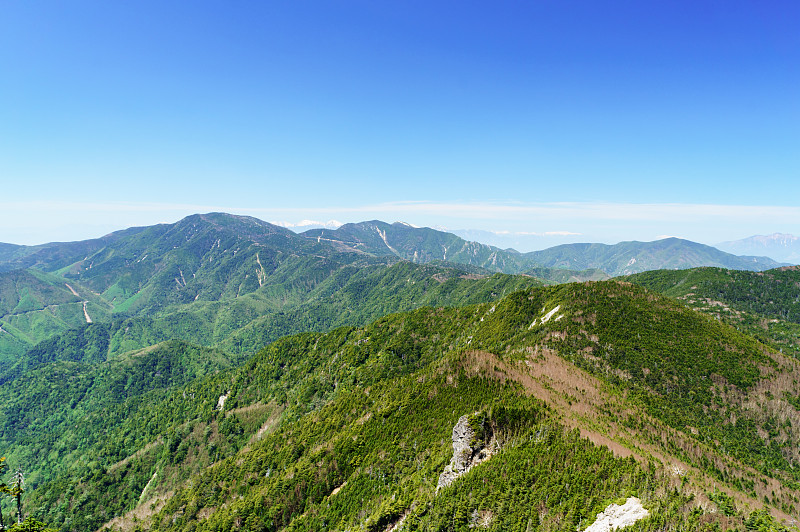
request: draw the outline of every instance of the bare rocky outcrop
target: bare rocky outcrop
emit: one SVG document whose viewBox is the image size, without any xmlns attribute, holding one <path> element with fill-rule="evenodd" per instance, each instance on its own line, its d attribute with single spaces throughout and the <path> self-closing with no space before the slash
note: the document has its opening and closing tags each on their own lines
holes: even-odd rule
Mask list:
<svg viewBox="0 0 800 532">
<path fill-rule="evenodd" d="M 633 524 L 637 521 L 649 515 L 649 511 L 642 506 L 640 499 L 633 497 L 629 497 L 623 505 L 611 504 L 602 512 L 598 516 L 595 522 L 583 531 L 586 532 L 607 532 L 629 526 Z"/>
<path fill-rule="evenodd" d="M 227 399 L 230 393 L 230 391 L 224 394 L 223 394 L 218 398 L 218 402 L 215 408 L 215 410 L 220 410 L 220 411 L 224 409 L 225 402 Z"/>
<path fill-rule="evenodd" d="M 469 424 L 469 415 L 462 415 L 452 430 L 453 457 L 440 476 L 437 485 L 437 490 L 446 486 L 478 464 L 486 460 L 496 453 L 499 447 L 493 434 L 488 443 L 475 438 L 475 433 Z"/>
</svg>

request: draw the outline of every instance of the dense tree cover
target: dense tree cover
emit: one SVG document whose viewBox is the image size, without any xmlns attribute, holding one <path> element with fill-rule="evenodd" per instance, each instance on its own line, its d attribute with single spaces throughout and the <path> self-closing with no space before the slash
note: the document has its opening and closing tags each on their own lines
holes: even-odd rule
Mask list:
<svg viewBox="0 0 800 532">
<path fill-rule="evenodd" d="M 31 514 L 65 530 L 88 531 L 136 507 L 155 518 L 137 524 L 142 528 L 176 530 L 319 530 L 325 528 L 382 530 L 401 521 L 408 530 L 465 530 L 477 525 L 496 530 L 576 530 L 609 502 L 632 493 L 641 496 L 654 515 L 636 525 L 635 530 L 783 530 L 767 513 L 739 506 L 731 493 L 743 494 L 794 515 L 797 505 L 798 390 L 785 361 L 768 353 L 765 345 L 721 323 L 729 322 L 765 342 L 788 349 L 798 339 L 796 272 L 774 271 L 758 274 L 709 269 L 647 274 L 633 280 L 682 299 L 677 304 L 633 285 L 610 282 L 531 289 L 540 282 L 527 277 L 487 276 L 476 267 L 396 262 L 395 251 L 429 250 L 408 258 L 425 261 L 437 258 L 442 235 L 406 229 L 402 247 L 368 227 L 369 241 L 388 253 L 379 259 L 319 238 L 302 237 L 254 219 L 205 214 L 170 225 L 132 230 L 88 243 L 3 251 L 2 261 L 49 270 L 16 270 L 0 276 L 0 338 L 18 354 L 24 347 L 46 338 L 0 373 L 0 444 L 13 466 L 26 468 Z M 718 513 L 703 512 L 680 483 L 651 464 L 622 460 L 582 439 L 512 380 L 507 368 L 535 368 L 537 362 L 555 353 L 598 378 L 626 407 L 626 412 L 603 414 L 647 439 L 722 485 L 706 496 Z M 502 444 L 493 457 L 438 493 L 435 484 L 452 451 L 449 439 L 454 422 L 465 413 L 481 420 L 479 436 Z M 441 258 L 479 256 L 497 266 L 501 254 L 462 246 Z M 507 369 L 472 366 L 482 352 Z M 676 444 L 666 428 L 695 440 L 696 448 Z M 223 352 L 178 342 L 174 338 L 222 348 Z M 84 300 L 89 313 L 100 323 L 85 325 Z M 703 318 L 686 304 L 722 319 Z M 29 518 L 25 530 L 44 526 Z M 785 383 L 768 389 L 765 378 Z"/>
<path fill-rule="evenodd" d="M 7 484 L 3 479 L 7 468 L 6 457 L 0 457 L 0 530 L 8 530 L 14 532 L 55 532 L 55 529 L 47 528 L 45 524 L 35 519 L 29 515 L 25 517 L 22 508 L 22 496 L 25 490 L 24 482 L 24 478 L 21 470 L 17 470 L 14 475 L 11 484 Z M 10 498 L 16 514 L 13 519 L 10 512 L 3 512 L 4 503 L 8 502 Z"/>
<path fill-rule="evenodd" d="M 127 323 L 111 344 L 111 350 L 126 351 L 173 338 L 208 346 L 217 346 L 251 321 L 266 314 L 281 335 L 309 329 L 324 330 L 343 323 L 332 323 L 332 317 L 363 313 L 359 307 L 341 306 L 328 311 L 326 302 L 316 296 L 340 280 L 343 273 L 364 269 L 382 269 L 402 259 L 422 264 L 441 260 L 464 264 L 463 269 L 512 273 L 528 271 L 554 282 L 601 278 L 601 271 L 571 272 L 542 268 L 555 265 L 572 269 L 597 268 L 620 274 L 620 264 L 639 257 L 626 271 L 643 267 L 686 267 L 698 264 L 714 264 L 747 269 L 757 264 L 698 244 L 670 239 L 653 243 L 628 242 L 613 246 L 572 244 L 526 255 L 466 241 L 454 235 L 430 229 L 378 222 L 349 224 L 336 231 L 314 231 L 299 235 L 253 218 L 215 213 L 191 216 L 172 224 L 125 230 L 90 241 L 9 248 L 0 257 L 0 295 L 0 364 L 12 361 L 35 343 L 87 322 L 85 310 L 92 321 L 106 323 L 116 319 L 139 318 L 142 322 Z M 248 354 L 264 345 L 264 338 L 249 330 L 222 347 Z M 361 324 L 389 312 L 414 308 L 420 304 L 399 306 L 395 302 L 367 314 Z M 307 302 L 304 319 L 293 322 L 295 307 Z"/>
<path fill-rule="evenodd" d="M 722 324 L 665 299 L 654 297 L 639 287 L 612 282 L 558 287 L 534 292 L 539 298 L 517 293 L 498 303 L 496 315 L 496 330 L 519 330 L 538 311 L 539 315 L 561 303 L 564 319 L 533 328 L 537 344 L 556 350 L 569 360 L 598 376 L 627 390 L 630 396 L 642 405 L 647 413 L 679 430 L 694 427 L 700 440 L 720 443 L 725 451 L 763 471 L 783 470 L 795 477 L 794 468 L 781 451 L 782 440 L 765 441 L 755 436 L 756 429 L 752 415 L 727 398 L 732 392 L 747 394 L 762 376 L 760 367 L 780 371 L 758 342 Z M 508 346 L 490 343 L 492 350 L 509 350 Z M 507 305 L 517 312 L 503 309 Z M 520 313 L 526 306 L 529 313 Z"/>
<path fill-rule="evenodd" d="M 540 403 L 523 396 L 516 387 L 468 377 L 462 371 L 454 376 L 425 372 L 394 382 L 343 392 L 330 404 L 260 441 L 250 452 L 215 465 L 196 480 L 194 487 L 175 494 L 154 520 L 156 530 L 310 530 L 360 528 L 379 531 L 404 517 L 407 529 L 465 529 L 470 515 L 476 511 L 495 515 L 493 530 L 507 530 L 531 511 L 538 511 L 545 522 L 560 522 L 635 490 L 645 487 L 647 475 L 632 461 L 614 459 L 609 451 L 594 446 L 554 423 Z M 436 480 L 452 454 L 449 435 L 459 415 L 483 409 L 501 448 L 496 456 L 437 494 Z M 218 507 L 227 504 L 205 521 L 198 523 L 194 517 L 208 507 Z"/>
<path fill-rule="evenodd" d="M 0 373 L 0 384 L 10 381 L 27 373 L 37 368 L 60 360 L 77 362 L 92 363 L 105 361 L 108 355 L 110 334 L 108 326 L 103 324 L 91 324 L 93 325 L 71 329 L 38 343 L 4 371 Z"/>
<path fill-rule="evenodd" d="M 86 451 L 95 448 L 101 449 L 109 444 L 107 439 L 108 430 L 135 414 L 143 405 L 162 400 L 169 389 L 183 386 L 197 378 L 230 366 L 227 358 L 220 353 L 174 341 L 115 360 L 96 364 L 68 361 L 59 361 L 27 372 L 8 385 L 0 387 L 0 448 L 6 449 L 10 462 L 26 467 L 28 485 L 33 489 L 42 481 L 60 475 L 80 475 L 80 471 L 90 470 L 97 457 Z"/>
<path fill-rule="evenodd" d="M 796 268 L 783 268 L 760 272 L 739 271 L 716 268 L 698 268 L 684 271 L 663 271 L 647 272 L 631 276 L 627 280 L 657 292 L 676 298 L 693 308 L 715 316 L 743 330 L 762 341 L 771 344 L 795 356 L 800 356 L 800 270 Z"/>
<path fill-rule="evenodd" d="M 609 279 L 610 275 L 599 269 L 593 269 L 579 270 L 558 268 L 536 267 L 525 272 L 525 274 L 545 281 L 549 284 L 560 284 L 573 282 L 600 281 Z"/>
<path fill-rule="evenodd" d="M 0 441 L 6 443 L 11 459 L 31 466 L 31 480 L 34 486 L 54 476 L 82 475 L 78 471 L 87 467 L 95 474 L 99 455 L 103 461 L 121 460 L 155 438 L 172 423 L 178 424 L 201 404 L 194 400 L 206 391 L 191 390 L 188 402 L 195 406 L 175 408 L 174 403 L 187 404 L 185 398 L 164 398 L 165 390 L 225 367 L 237 358 L 175 342 L 129 355 L 116 354 L 105 363 L 118 334 L 136 325 L 130 319 L 109 325 L 95 324 L 63 334 L 37 346 L 5 374 L 6 386 L 0 387 L 2 432 Z M 483 279 L 463 279 L 456 270 L 438 267 L 425 267 L 402 263 L 389 268 L 349 272 L 341 277 L 341 287 L 327 286 L 327 292 L 319 296 L 323 301 L 340 300 L 345 305 L 360 309 L 358 315 L 329 313 L 333 323 L 359 321 L 397 306 L 418 305 L 420 301 L 474 302 L 496 298 L 516 287 L 534 284 L 534 280 L 500 275 Z M 311 309 L 291 315 L 291 325 L 260 330 L 253 328 L 266 341 L 283 332 L 293 332 L 308 325 L 302 316 L 314 316 L 315 310 Z M 98 426 L 114 427 L 117 423 L 123 424 L 122 437 L 109 439 L 106 431 L 96 431 Z M 235 448 L 223 441 L 216 444 L 215 457 Z M 207 400 L 212 406 L 225 391 L 220 384 Z M 120 496 L 115 508 L 124 508 L 127 500 Z M 59 484 L 54 493 L 63 497 L 63 486 Z M 96 455 L 87 450 L 102 444 Z M 51 511 L 58 512 L 61 507 L 55 504 Z"/>
</svg>

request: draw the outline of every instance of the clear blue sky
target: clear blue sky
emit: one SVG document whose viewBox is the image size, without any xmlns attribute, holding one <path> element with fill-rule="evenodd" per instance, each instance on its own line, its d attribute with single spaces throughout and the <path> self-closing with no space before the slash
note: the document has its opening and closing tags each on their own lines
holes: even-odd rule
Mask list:
<svg viewBox="0 0 800 532">
<path fill-rule="evenodd" d="M 93 237 L 128 226 L 174 221 L 189 213 L 219 210 L 249 214 L 270 221 L 383 219 L 432 226 L 545 234 L 538 247 L 569 241 L 651 240 L 666 234 L 711 243 L 775 231 L 800 233 L 800 2 L 712 1 L 643 2 L 499 1 L 139 2 L 9 0 L 0 4 L 0 241 L 26 244 Z"/>
</svg>

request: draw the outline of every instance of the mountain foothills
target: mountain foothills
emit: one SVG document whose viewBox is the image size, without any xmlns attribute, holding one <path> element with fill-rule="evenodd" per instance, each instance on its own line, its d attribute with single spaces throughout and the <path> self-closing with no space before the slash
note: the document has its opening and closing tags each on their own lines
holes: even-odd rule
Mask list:
<svg viewBox="0 0 800 532">
<path fill-rule="evenodd" d="M 626 530 L 791 530 L 800 510 L 800 270 L 788 267 L 757 271 L 777 264 L 762 257 L 738 257 L 677 238 L 648 243 L 570 245 L 524 254 L 465 241 L 452 234 L 395 223 L 365 222 L 298 234 L 253 218 L 216 213 L 189 217 L 177 223 L 124 230 L 96 240 L 30 246 L 0 245 L 0 445 L 10 471 L 24 470 L 23 513 L 29 517 L 17 530 L 42 530 L 40 520 L 61 531 L 494 530 L 598 530 L 620 504 L 639 509 Z M 7 521 L 19 515 L 15 500 L 4 496 L 0 508 Z"/>
</svg>

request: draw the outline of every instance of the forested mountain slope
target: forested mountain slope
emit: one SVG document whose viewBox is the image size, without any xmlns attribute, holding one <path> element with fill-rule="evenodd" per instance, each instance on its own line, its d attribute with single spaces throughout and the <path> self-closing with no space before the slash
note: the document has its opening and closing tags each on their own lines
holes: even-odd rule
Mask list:
<svg viewBox="0 0 800 532">
<path fill-rule="evenodd" d="M 494 300 L 521 288 L 541 285 L 533 278 L 499 274 L 489 277 L 467 274 L 457 269 L 440 266 L 415 265 L 403 262 L 392 265 L 377 265 L 358 267 L 352 265 L 338 266 L 321 282 L 315 286 L 294 291 L 282 290 L 278 296 L 260 292 L 221 302 L 195 302 L 150 314 L 114 317 L 105 323 L 83 324 L 53 335 L 18 355 L 0 371 L 0 383 L 34 366 L 55 360 L 78 360 L 87 356 L 96 360 L 112 359 L 123 353 L 173 339 L 210 347 L 217 347 L 227 352 L 233 361 L 242 361 L 263 346 L 285 335 L 308 331 L 324 331 L 341 325 L 361 325 L 392 312 L 414 309 L 426 305 L 460 305 Z"/>
<path fill-rule="evenodd" d="M 104 524 L 126 530 L 255 530 L 384 529 L 402 524 L 408 529 L 465 529 L 473 525 L 498 530 L 560 530 L 586 526 L 608 502 L 631 494 L 642 497 L 653 516 L 635 526 L 642 530 L 754 527 L 767 516 L 753 512 L 764 506 L 779 519 L 795 516 L 799 508 L 800 392 L 796 359 L 780 354 L 796 351 L 796 271 L 736 272 L 709 269 L 645 274 L 630 279 L 680 299 L 676 302 L 626 282 L 594 282 L 546 287 L 530 276 L 489 275 L 482 266 L 506 264 L 496 250 L 465 246 L 446 233 L 378 223 L 347 228 L 353 241 L 299 235 L 255 219 L 213 213 L 189 217 L 175 224 L 132 229 L 88 242 L 0 248 L 0 343 L 7 361 L 0 369 L 0 442 L 11 466 L 26 469 L 29 511 L 65 530 L 92 530 Z M 452 454 L 451 437 L 459 419 L 471 427 L 477 466 L 450 484 L 438 481 Z M 604 277 L 602 271 L 554 271 L 525 269 L 560 281 Z M 686 243 L 662 242 L 647 252 L 679 257 Z M 613 253 L 605 258 L 612 266 L 625 258 Z"/>
<path fill-rule="evenodd" d="M 700 268 L 682 271 L 663 271 L 647 272 L 627 277 L 629 281 L 677 299 L 690 307 L 723 320 L 766 342 L 774 344 L 776 348 L 800 358 L 800 267 L 784 267 L 763 272 L 738 271 L 715 268 Z"/>
<path fill-rule="evenodd" d="M 155 393 L 186 382 L 187 376 L 198 377 L 242 361 L 249 355 L 244 345 L 264 345 L 284 334 L 295 333 L 307 327 L 323 330 L 346 323 L 365 323 L 390 311 L 415 308 L 423 304 L 462 304 L 491 301 L 520 288 L 537 285 L 533 279 L 499 274 L 479 279 L 450 268 L 399 263 L 392 266 L 343 271 L 311 293 L 305 304 L 293 306 L 291 311 L 251 317 L 244 331 L 219 335 L 228 352 L 217 352 L 170 340 L 182 331 L 170 327 L 173 320 L 181 324 L 184 337 L 193 318 L 168 314 L 160 319 L 133 319 L 115 320 L 109 324 L 95 323 L 67 331 L 39 343 L 0 375 L 0 437 L 11 464 L 24 464 L 33 482 L 53 471 L 71 453 L 46 447 L 72 433 L 74 419 L 81 420 L 75 427 L 83 436 L 77 450 L 83 450 L 86 443 L 102 434 L 90 434 L 94 424 L 83 404 L 120 408 L 119 417 L 129 416 L 131 408 L 138 408 L 127 392 L 106 397 L 102 394 L 119 387 L 107 381 L 126 383 L 124 391 L 133 383 L 142 390 Z M 210 352 L 218 362 L 184 367 L 185 359 L 170 366 L 173 376 L 165 381 L 158 367 L 142 374 L 142 366 L 123 362 L 139 360 L 143 354 L 160 359 L 155 365 L 185 351 L 207 357 Z M 124 349 L 144 341 L 159 345 L 143 349 Z M 199 331 L 208 331 L 195 319 Z"/>
<path fill-rule="evenodd" d="M 352 256 L 341 257 L 330 245 L 321 245 L 300 237 L 290 231 L 253 218 L 217 213 L 190 216 L 174 224 L 164 224 L 114 233 L 102 239 L 77 243 L 44 245 L 36 252 L 28 251 L 26 257 L 37 257 L 37 261 L 27 260 L 22 263 L 6 262 L 3 267 L 35 266 L 44 271 L 55 271 L 66 279 L 76 281 L 99 294 L 118 312 L 154 311 L 171 305 L 199 301 L 216 301 L 254 292 L 264 285 L 273 274 L 281 274 L 281 268 L 295 270 L 303 264 L 297 260 L 313 258 L 353 262 Z M 44 250 L 60 249 L 44 257 Z M 71 248 L 80 248 L 81 254 L 70 253 Z"/>
<path fill-rule="evenodd" d="M 497 302 L 459 308 L 424 308 L 379 319 L 368 326 L 288 337 L 271 344 L 241 368 L 222 371 L 172 391 L 156 392 L 146 401 L 127 400 L 85 416 L 84 427 L 105 418 L 103 442 L 88 439 L 76 462 L 67 461 L 33 486 L 30 500 L 41 515 L 66 530 L 87 530 L 135 508 L 135 512 L 110 523 L 111 528 L 155 530 L 383 530 L 402 521 L 407 530 L 461 528 L 482 523 L 491 530 L 561 530 L 585 527 L 608 502 L 630 495 L 640 496 L 652 514 L 632 530 L 697 530 L 705 523 L 743 528 L 767 517 L 753 512 L 764 504 L 785 519 L 797 512 L 800 415 L 791 398 L 798 396 L 797 363 L 722 323 L 634 285 L 605 282 L 530 289 L 514 293 Z M 489 457 L 451 484 L 437 490 L 440 475 L 452 456 L 451 433 L 459 418 L 466 415 L 474 430 L 473 445 Z M 65 453 L 81 438 L 53 436 L 27 439 L 47 442 L 37 456 Z M 592 443 L 607 445 L 620 459 Z"/>
</svg>

